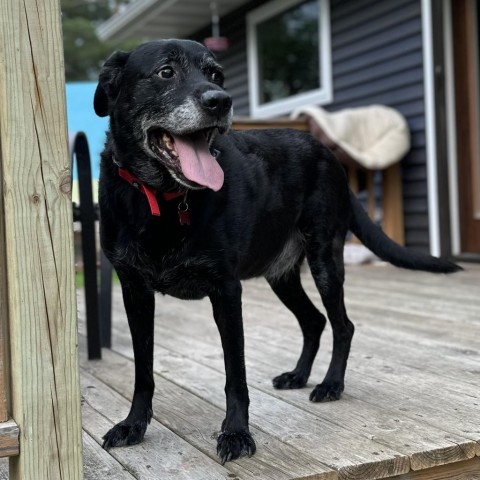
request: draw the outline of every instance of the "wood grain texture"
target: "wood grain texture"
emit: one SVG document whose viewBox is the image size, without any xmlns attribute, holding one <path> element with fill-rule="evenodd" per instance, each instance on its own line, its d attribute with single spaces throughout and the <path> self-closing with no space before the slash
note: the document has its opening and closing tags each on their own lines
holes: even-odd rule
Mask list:
<svg viewBox="0 0 480 480">
<path fill-rule="evenodd" d="M 456 464 L 439 467 L 425 471 L 416 472 L 412 472 L 408 474 L 394 477 L 390 480 L 480 480 L 480 460 L 477 456 L 476 458 L 465 462 L 460 462 Z"/>
<path fill-rule="evenodd" d="M 101 445 L 94 440 L 90 435 L 84 431 L 83 436 L 84 460 L 84 476 L 85 480 L 134 480 L 136 479 L 121 463 L 116 461 L 108 452 L 101 448 Z M 0 458 L 0 480 L 9 480 L 8 467 L 8 458 Z"/>
<path fill-rule="evenodd" d="M 156 373 L 155 378 L 156 389 L 153 400 L 154 418 L 205 454 L 218 462 L 215 452 L 218 431 L 225 414 L 224 410 L 191 393 Z M 257 453 L 251 458 L 243 458 L 226 464 L 225 468 L 243 480 L 288 480 L 292 478 L 318 480 L 334 480 L 338 478 L 337 473 L 299 450 L 291 447 L 286 444 L 256 428 L 250 428 L 257 445 Z M 83 368 L 130 400 L 134 381 L 132 360 L 106 349 L 103 353 L 104 362 L 82 362 Z M 162 450 L 162 444 L 157 447 Z"/>
<path fill-rule="evenodd" d="M 6 262 L 0 260 L 0 422 L 8 421 L 9 415 L 9 383 L 8 338 L 8 325 L 7 321 L 8 307 L 7 308 L 8 297 L 6 275 Z M 6 258 L 5 231 L 4 219 L 5 215 L 3 201 L 2 163 L 1 143 L 0 145 L 0 259 Z"/>
<path fill-rule="evenodd" d="M 366 436 L 329 422 L 327 417 L 321 417 L 307 410 L 283 401 L 284 395 L 277 395 L 270 386 L 270 376 L 262 375 L 262 384 L 268 383 L 269 388 L 261 388 L 254 371 L 247 368 L 251 403 L 250 412 L 251 425 L 294 448 L 299 450 L 338 471 L 339 477 L 351 480 L 365 478 L 373 479 L 386 477 L 400 471 L 409 471 L 410 467 L 408 457 L 393 449 Z M 222 352 L 218 345 L 203 345 L 188 336 L 170 335 L 164 329 L 156 332 L 159 341 L 156 345 L 154 368 L 159 374 L 212 403 L 219 408 L 224 408 L 224 380 Z M 114 330 L 114 349 L 131 358 L 132 354 L 128 336 Z M 308 405 L 307 392 L 301 391 L 304 405 Z M 193 361 L 183 355 L 189 351 L 189 357 L 199 361 Z"/>
<path fill-rule="evenodd" d="M 0 423 L 0 457 L 4 457 L 18 455 L 19 451 L 19 444 L 18 440 L 19 434 L 19 429 L 17 424 L 12 420 Z"/>
<path fill-rule="evenodd" d="M 6 302 L 7 300 L 5 276 L 2 272 L 2 265 L 0 265 L 0 346 L 0 422 L 4 422 L 8 419 L 9 377 L 8 346 L 7 324 L 6 320 L 7 316 Z M 0 238 L 0 250 L 2 247 L 2 241 Z M 1 253 L 0 251 L 0 258 L 5 258 Z M 2 215 L 0 215 L 0 223 L 1 219 Z M 0 236 L 1 234 L 1 227 L 0 229 Z"/>
<path fill-rule="evenodd" d="M 245 281 L 243 300 L 246 341 L 247 376 L 251 393 L 251 424 L 259 449 L 252 459 L 244 458 L 225 466 L 237 479 L 266 478 L 322 479 L 321 473 L 311 476 L 309 470 L 325 463 L 336 470 L 339 479 L 370 480 L 377 477 L 401 480 L 473 480 L 477 478 L 480 452 L 480 357 L 475 346 L 480 333 L 478 288 L 480 267 L 468 264 L 467 271 L 451 276 L 439 276 L 399 270 L 386 266 L 348 267 L 346 300 L 350 314 L 357 326 L 347 373 L 345 394 L 340 402 L 313 404 L 308 401 L 309 390 L 323 378 L 331 353 L 331 331 L 327 329 L 307 390 L 276 391 L 271 386 L 271 378 L 295 365 L 301 345 L 301 336 L 293 316 L 282 306 L 264 280 Z M 155 378 L 154 419 L 214 461 L 215 434 L 224 412 L 224 371 L 222 350 L 208 300 L 187 302 L 158 296 L 155 335 Z M 133 369 L 131 343 L 118 287 L 114 292 L 113 352 L 105 351 L 103 362 L 83 362 L 84 368 L 101 381 L 98 388 L 112 388 L 129 400 L 133 389 Z M 321 309 L 321 300 L 306 272 L 302 281 L 310 296 Z M 386 461 L 390 455 L 408 472 L 397 477 Z M 152 455 L 137 451 L 129 461 L 140 462 Z M 84 332 L 84 306 L 80 305 L 80 330 Z"/>
<path fill-rule="evenodd" d="M 83 434 L 84 461 L 84 476 L 85 480 L 135 480 L 135 477 L 120 463 L 115 460 L 108 452 L 101 448 L 101 445 L 94 440 L 90 435 L 84 431 Z"/>
<path fill-rule="evenodd" d="M 396 163 L 382 171 L 382 187 L 383 229 L 387 235 L 401 245 L 405 244 L 404 211 L 403 206 L 402 179 L 401 163 Z"/>
<path fill-rule="evenodd" d="M 135 448 L 113 448 L 109 452 L 114 458 L 125 466 L 135 477 L 144 479 L 153 478 L 169 480 L 190 480 L 194 478 L 200 480 L 224 480 L 229 472 L 217 462 L 207 457 L 187 442 L 177 436 L 154 419 L 152 419 L 142 444 Z M 83 401 L 82 410 L 85 429 L 97 442 L 101 443 L 103 435 L 116 423 L 123 420 L 130 406 L 129 402 L 90 374 L 83 372 L 81 377 L 82 381 Z"/>
<path fill-rule="evenodd" d="M 477 45 L 478 41 L 475 29 L 475 0 L 456 0 L 452 5 L 453 45 L 456 122 L 456 132 L 457 138 L 462 140 L 456 142 L 457 150 L 460 224 L 461 244 L 461 252 L 480 253 L 480 219 L 477 212 L 479 199 L 478 185 L 479 179 L 479 154 L 478 133 L 480 126 L 480 120 L 477 107 L 479 100 L 478 72 L 475 70 L 478 63 Z"/>
<path fill-rule="evenodd" d="M 64 70 L 59 1 L 55 0 L 5 0 L 2 4 L 0 39 L 0 127 L 3 194 L 5 218 L 6 265 L 8 288 L 8 309 L 12 382 L 11 388 L 12 416 L 19 425 L 21 454 L 10 461 L 10 479 L 63 479 L 74 480 L 82 478 L 82 450 L 74 284 L 71 188 L 65 109 Z"/>
<path fill-rule="evenodd" d="M 346 396 L 342 402 L 333 402 L 323 407 L 306 401 L 306 392 L 301 390 L 284 392 L 271 389 L 270 379 L 276 372 L 264 366 L 266 362 L 276 366 L 283 353 L 280 346 L 277 352 L 269 358 L 267 354 L 255 356 L 262 362 L 252 362 L 247 359 L 249 384 L 281 400 L 285 400 L 299 408 L 316 416 L 318 421 L 336 424 L 343 429 L 350 431 L 352 435 L 359 435 L 405 454 L 410 458 L 410 467 L 415 470 L 471 458 L 476 455 L 477 441 L 462 434 L 445 433 L 445 430 L 432 426 L 418 418 L 412 420 L 399 412 L 393 413 L 391 409 L 374 405 L 362 399 Z M 158 328 L 158 343 L 168 349 L 184 355 L 188 354 L 188 350 L 195 352 L 193 356 L 201 363 L 222 370 L 221 362 L 213 362 L 212 358 L 221 359 L 221 352 L 219 348 L 215 348 L 214 343 L 205 343 L 189 337 L 186 339 L 177 332 L 169 332 L 163 328 Z M 169 354 L 165 359 L 157 349 L 157 363 L 167 368 L 171 361 Z M 212 354 L 218 351 L 218 355 Z"/>
<path fill-rule="evenodd" d="M 9 480 L 9 476 L 8 469 L 9 471 L 8 464 L 8 458 L 0 458 L 0 480 Z"/>
<path fill-rule="evenodd" d="M 244 318 L 245 322 L 247 374 L 252 396 L 252 423 L 258 430 L 339 470 L 339 478 L 369 479 L 382 475 L 386 478 L 394 474 L 367 460 L 366 440 L 408 460 L 409 475 L 416 471 L 426 474 L 439 466 L 452 473 L 480 452 L 479 363 L 474 347 L 480 328 L 475 312 L 480 311 L 476 286 L 480 277 L 480 269 L 473 267 L 455 276 L 438 276 L 398 270 L 388 267 L 348 267 L 346 303 L 359 319 L 348 370 L 346 392 L 342 401 L 319 405 L 308 402 L 308 390 L 276 391 L 271 388 L 271 377 L 294 366 L 301 344 L 301 337 L 293 317 L 280 303 L 263 280 L 244 282 Z M 162 383 L 166 380 L 176 383 L 180 389 L 177 404 L 181 401 L 181 388 L 188 390 L 219 409 L 223 408 L 223 360 L 220 344 L 208 301 L 184 302 L 168 297 L 159 297 L 157 306 L 155 370 Z M 113 349 L 131 359 L 131 345 L 119 296 L 114 304 L 114 324 Z M 330 355 L 331 332 L 326 331 L 309 387 L 322 380 Z M 314 301 L 321 307 L 319 297 L 309 277 L 304 275 L 304 285 Z M 347 464 L 358 452 L 364 461 L 354 466 Z M 343 440 L 346 434 L 352 439 L 364 436 L 363 440 L 349 445 Z M 187 428 L 177 416 L 174 430 L 180 432 Z M 120 363 L 117 369 L 123 373 L 128 369 L 128 363 Z M 109 381 L 125 392 L 120 379 Z M 329 428 L 335 429 L 337 438 L 329 440 Z M 282 426 L 270 425 L 274 418 L 281 419 Z M 301 423 L 312 418 L 310 431 Z M 329 444 L 336 446 L 337 452 L 330 451 Z M 108 384 L 106 372 L 102 378 Z"/>
</svg>

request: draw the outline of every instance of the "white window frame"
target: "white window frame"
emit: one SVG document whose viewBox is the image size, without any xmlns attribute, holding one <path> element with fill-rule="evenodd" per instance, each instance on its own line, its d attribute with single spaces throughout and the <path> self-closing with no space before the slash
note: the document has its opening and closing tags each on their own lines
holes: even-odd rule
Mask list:
<svg viewBox="0 0 480 480">
<path fill-rule="evenodd" d="M 274 0 L 253 10 L 247 16 L 247 45 L 250 111 L 251 116 L 262 118 L 288 114 L 298 107 L 308 105 L 324 105 L 333 101 L 331 46 L 330 19 L 330 9 L 329 0 L 318 0 L 319 16 L 319 62 L 321 75 L 320 82 L 320 88 L 301 93 L 282 99 L 260 104 L 259 80 L 257 42 L 257 25 L 262 22 L 282 12 L 303 2 L 305 0 Z"/>
</svg>

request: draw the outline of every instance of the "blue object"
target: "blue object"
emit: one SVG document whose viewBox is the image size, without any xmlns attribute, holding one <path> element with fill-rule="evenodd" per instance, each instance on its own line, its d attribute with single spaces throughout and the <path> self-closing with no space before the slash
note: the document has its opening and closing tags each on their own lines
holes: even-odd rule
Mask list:
<svg viewBox="0 0 480 480">
<path fill-rule="evenodd" d="M 92 179 L 98 180 L 99 176 L 99 166 L 100 154 L 103 149 L 105 141 L 105 133 L 108 128 L 108 117 L 98 117 L 95 113 L 93 107 L 93 100 L 97 82 L 75 82 L 66 84 L 66 96 L 68 129 L 70 132 L 75 131 L 80 131 L 85 133 L 89 144 L 92 163 Z M 79 179 L 75 168 L 74 167 L 73 176 L 74 180 Z"/>
</svg>

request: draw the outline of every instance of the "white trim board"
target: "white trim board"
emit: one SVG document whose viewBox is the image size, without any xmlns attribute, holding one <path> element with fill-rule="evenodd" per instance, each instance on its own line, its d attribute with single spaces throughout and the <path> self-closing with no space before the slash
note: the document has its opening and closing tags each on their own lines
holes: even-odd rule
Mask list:
<svg viewBox="0 0 480 480">
<path fill-rule="evenodd" d="M 432 19 L 431 0 L 422 0 L 422 25 L 423 47 L 424 78 L 426 135 L 427 171 L 428 199 L 429 235 L 430 239 L 430 253 L 435 256 L 439 256 L 441 251 L 438 180 L 436 137 L 435 118 L 436 117 L 434 91 L 435 91 L 434 76 L 433 42 L 432 27 Z"/>
</svg>

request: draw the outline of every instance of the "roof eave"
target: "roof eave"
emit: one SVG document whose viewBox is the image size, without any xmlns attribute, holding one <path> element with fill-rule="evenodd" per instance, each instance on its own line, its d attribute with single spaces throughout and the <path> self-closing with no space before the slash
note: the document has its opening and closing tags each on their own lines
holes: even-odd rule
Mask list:
<svg viewBox="0 0 480 480">
<path fill-rule="evenodd" d="M 125 40 L 129 35 L 130 26 L 136 23 L 142 16 L 146 18 L 150 9 L 151 9 L 158 5 L 158 0 L 138 0 L 130 4 L 124 12 L 115 14 L 109 19 L 97 27 L 96 32 L 98 36 L 101 40 L 110 40 L 118 41 Z M 176 0 L 167 0 L 162 5 L 163 9 L 167 8 L 178 1 Z"/>
</svg>

